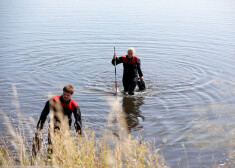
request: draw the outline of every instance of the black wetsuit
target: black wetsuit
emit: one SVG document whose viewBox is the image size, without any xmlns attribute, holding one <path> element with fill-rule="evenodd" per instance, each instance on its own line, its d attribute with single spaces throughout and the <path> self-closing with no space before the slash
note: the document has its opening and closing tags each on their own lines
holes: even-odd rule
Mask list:
<svg viewBox="0 0 235 168">
<path fill-rule="evenodd" d="M 55 128 L 50 128 L 51 127 L 49 124 L 49 128 L 54 130 L 54 131 L 62 129 L 61 128 L 61 123 L 63 122 L 67 122 L 69 129 L 71 128 L 72 118 L 72 112 L 74 115 L 75 120 L 74 125 L 76 132 L 80 133 L 81 134 L 82 123 L 81 120 L 81 114 L 80 109 L 77 103 L 72 99 L 71 99 L 68 101 L 64 101 L 63 96 L 57 95 L 59 96 L 55 96 L 51 99 L 47 101 L 44 108 L 42 112 L 39 120 L 37 125 L 37 129 L 42 129 L 48 114 L 51 110 L 54 111 L 53 116 L 53 127 Z M 53 152 L 52 148 L 51 131 L 49 131 L 48 134 L 48 157 L 50 158 Z M 62 106 L 63 110 L 57 110 L 57 109 Z"/>
<path fill-rule="evenodd" d="M 54 129 L 60 129 L 59 127 L 61 120 L 60 122 L 60 117 L 57 117 L 59 116 L 55 114 L 58 113 L 55 106 L 56 106 L 56 101 L 57 99 L 59 103 L 63 108 L 63 116 L 65 116 L 68 120 L 68 125 L 71 129 L 72 117 L 72 112 L 74 115 L 75 121 L 74 126 L 76 131 L 78 132 L 82 127 L 81 114 L 80 109 L 77 103 L 72 99 L 68 101 L 64 101 L 62 96 L 58 95 L 59 96 L 55 96 L 51 99 L 53 102 L 53 107 L 52 107 L 55 112 L 53 119 L 54 125 Z M 40 130 L 42 129 L 48 114 L 49 114 L 50 110 L 50 103 L 49 99 L 46 103 L 44 108 L 42 112 L 39 120 L 37 126 Z"/>
<path fill-rule="evenodd" d="M 129 95 L 134 95 L 134 91 L 137 84 L 138 78 L 138 73 L 141 78 L 143 75 L 140 64 L 140 59 L 136 56 L 131 57 L 133 58 L 129 58 L 128 55 L 125 55 L 121 57 L 116 57 L 116 64 L 123 63 L 124 70 L 123 71 L 123 82 L 124 90 L 126 93 L 127 91 Z M 114 65 L 115 65 L 115 61 L 113 58 L 112 63 Z"/>
</svg>

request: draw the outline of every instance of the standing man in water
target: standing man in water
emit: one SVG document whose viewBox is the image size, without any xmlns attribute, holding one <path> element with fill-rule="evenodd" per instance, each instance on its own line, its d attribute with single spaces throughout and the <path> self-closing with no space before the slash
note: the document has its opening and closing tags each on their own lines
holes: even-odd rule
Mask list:
<svg viewBox="0 0 235 168">
<path fill-rule="evenodd" d="M 140 80 L 144 80 L 143 75 L 141 68 L 141 66 L 140 59 L 136 56 L 134 55 L 135 51 L 134 48 L 129 48 L 127 52 L 127 55 L 124 55 L 120 57 L 116 57 L 116 52 L 114 55 L 112 60 L 112 64 L 115 65 L 115 61 L 116 59 L 116 64 L 123 63 L 123 68 L 124 66 L 123 73 L 123 80 L 122 78 L 124 90 L 125 94 L 127 91 L 129 95 L 134 95 L 134 91 L 137 84 L 139 74 Z"/>
<path fill-rule="evenodd" d="M 51 139 L 52 135 L 51 134 L 61 130 L 61 129 L 65 129 L 69 130 L 71 129 L 72 117 L 72 112 L 73 114 L 75 119 L 74 126 L 77 133 L 80 134 L 82 133 L 81 129 L 82 127 L 81 114 L 80 109 L 78 105 L 72 98 L 72 96 L 74 92 L 74 88 L 70 85 L 66 85 L 63 89 L 63 94 L 61 95 L 55 96 L 46 102 L 45 106 L 42 112 L 39 120 L 37 124 L 37 131 L 36 135 L 39 135 L 40 132 L 43 127 L 44 124 L 48 114 L 51 113 L 50 115 L 50 119 L 48 139 L 48 143 L 51 147 L 52 144 Z M 48 149 L 49 152 L 53 152 L 50 146 Z"/>
</svg>

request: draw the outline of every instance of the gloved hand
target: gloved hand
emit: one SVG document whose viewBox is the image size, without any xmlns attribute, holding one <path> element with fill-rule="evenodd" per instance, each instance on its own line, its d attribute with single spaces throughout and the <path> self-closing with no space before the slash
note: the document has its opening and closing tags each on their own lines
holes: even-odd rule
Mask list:
<svg viewBox="0 0 235 168">
<path fill-rule="evenodd" d="M 77 133 L 81 135 L 82 135 L 82 130 L 78 130 Z"/>
</svg>

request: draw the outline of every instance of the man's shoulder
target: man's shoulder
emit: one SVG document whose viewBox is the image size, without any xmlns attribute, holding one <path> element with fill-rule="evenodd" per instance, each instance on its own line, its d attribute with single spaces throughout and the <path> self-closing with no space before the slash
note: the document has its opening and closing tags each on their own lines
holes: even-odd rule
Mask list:
<svg viewBox="0 0 235 168">
<path fill-rule="evenodd" d="M 57 96 L 53 96 L 50 100 L 57 101 L 55 100 L 60 100 L 61 95 L 55 95 Z"/>
<path fill-rule="evenodd" d="M 78 105 L 78 104 L 75 100 L 71 99 L 71 104 L 75 107 L 79 106 Z"/>
<path fill-rule="evenodd" d="M 138 56 L 134 55 L 133 58 L 137 60 L 138 58 L 139 60 Z"/>
</svg>

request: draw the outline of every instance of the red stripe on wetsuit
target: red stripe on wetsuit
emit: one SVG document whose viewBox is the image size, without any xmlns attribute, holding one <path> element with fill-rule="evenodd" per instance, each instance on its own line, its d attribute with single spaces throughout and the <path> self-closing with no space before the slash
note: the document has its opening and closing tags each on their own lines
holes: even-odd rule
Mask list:
<svg viewBox="0 0 235 168">
<path fill-rule="evenodd" d="M 78 105 L 72 98 L 69 103 L 65 104 L 60 101 L 60 99 L 61 95 L 57 95 L 59 96 L 54 96 L 52 99 L 56 106 L 56 102 L 59 101 L 59 102 L 62 106 L 62 107 L 70 109 L 71 111 L 75 111 L 74 110 Z"/>
<path fill-rule="evenodd" d="M 137 63 L 138 57 L 137 56 L 133 56 L 131 60 L 127 60 L 129 59 L 127 57 L 129 56 L 125 55 L 123 56 L 122 57 L 123 63 Z"/>
</svg>

